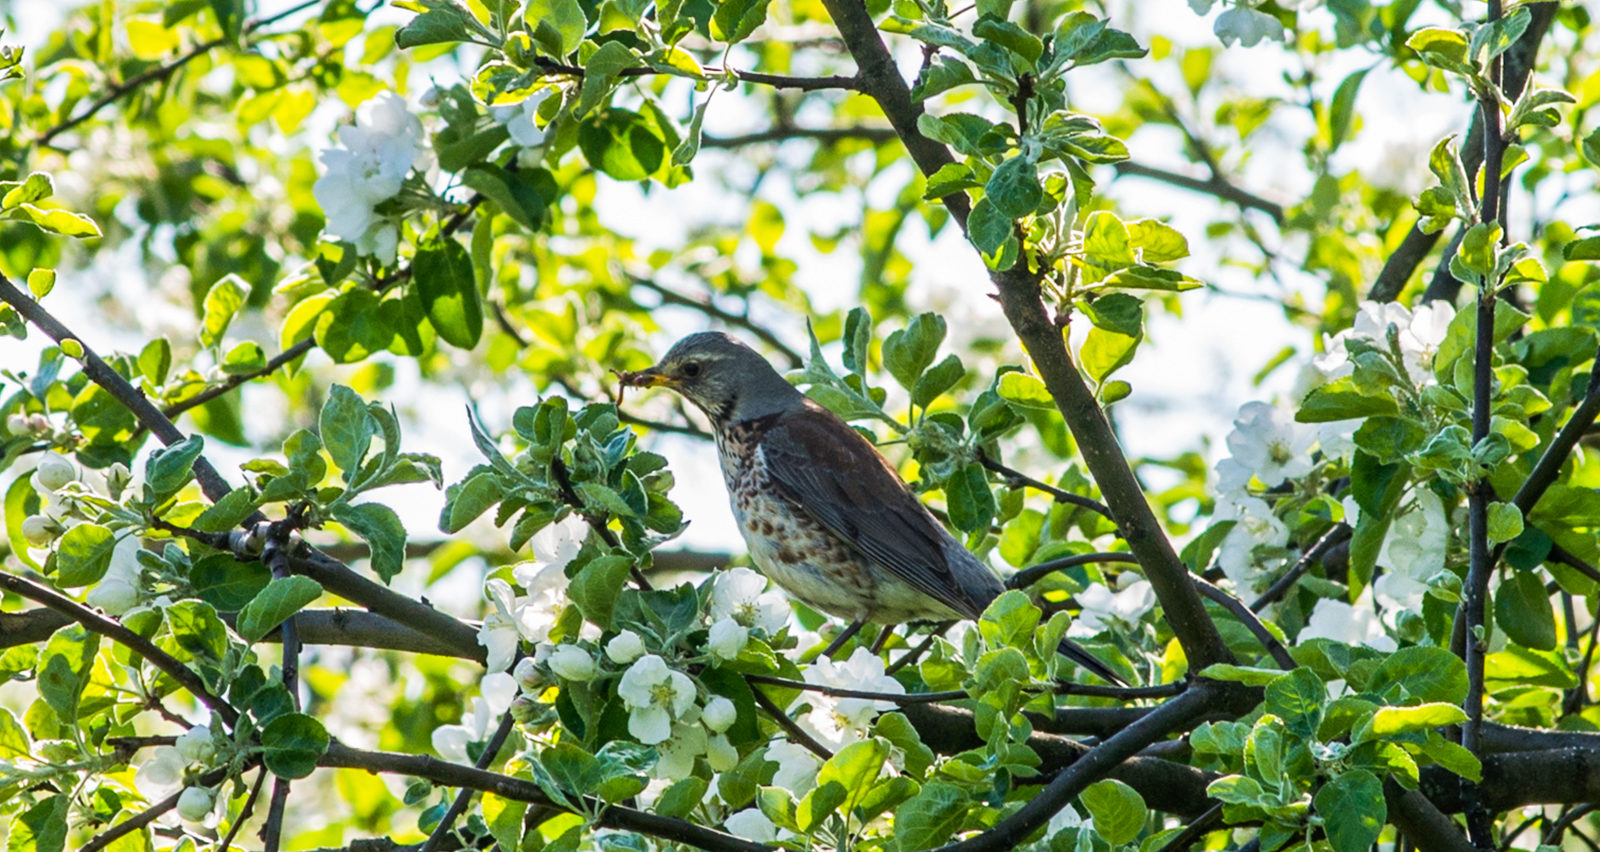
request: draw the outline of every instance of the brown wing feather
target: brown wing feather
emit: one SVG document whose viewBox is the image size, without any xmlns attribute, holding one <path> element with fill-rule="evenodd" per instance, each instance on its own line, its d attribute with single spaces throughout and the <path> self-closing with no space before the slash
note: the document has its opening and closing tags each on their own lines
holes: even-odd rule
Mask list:
<svg viewBox="0 0 1600 852">
<path fill-rule="evenodd" d="M 805 410 L 787 414 L 763 436 L 762 445 L 767 471 L 781 495 L 870 560 L 940 603 L 967 617 L 975 619 L 1002 588 L 1000 582 L 945 531 L 918 500 L 871 443 L 830 412 L 808 400 Z M 957 577 L 950 564 L 964 556 L 963 573 L 977 575 Z"/>
</svg>

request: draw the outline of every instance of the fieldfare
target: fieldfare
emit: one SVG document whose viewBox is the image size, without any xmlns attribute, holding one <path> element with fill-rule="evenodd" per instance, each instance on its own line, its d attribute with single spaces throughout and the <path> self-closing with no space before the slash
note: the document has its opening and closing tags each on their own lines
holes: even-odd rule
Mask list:
<svg viewBox="0 0 1600 852">
<path fill-rule="evenodd" d="M 754 564 L 790 594 L 817 610 L 851 621 L 892 625 L 905 622 L 974 619 L 1005 589 L 999 578 L 960 544 L 924 506 L 869 440 L 790 384 L 758 353 L 722 332 L 702 332 L 679 340 L 656 366 L 622 376 L 626 387 L 670 387 L 706 414 L 711 421 L 732 508 Z M 1124 682 L 1108 666 L 1073 643 L 1064 641 L 1059 649 L 1066 657 L 1111 683 Z"/>
</svg>

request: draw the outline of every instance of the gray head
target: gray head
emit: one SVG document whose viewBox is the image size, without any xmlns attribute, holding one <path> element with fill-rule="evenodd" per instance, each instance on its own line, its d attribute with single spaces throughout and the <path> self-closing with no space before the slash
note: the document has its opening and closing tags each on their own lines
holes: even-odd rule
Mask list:
<svg viewBox="0 0 1600 852">
<path fill-rule="evenodd" d="M 701 332 L 689 336 L 677 342 L 657 364 L 645 370 L 627 374 L 622 378 L 625 385 L 635 387 L 670 387 L 700 409 L 718 425 L 738 422 L 790 410 L 802 404 L 804 396 L 783 378 L 760 354 L 723 332 Z"/>
</svg>

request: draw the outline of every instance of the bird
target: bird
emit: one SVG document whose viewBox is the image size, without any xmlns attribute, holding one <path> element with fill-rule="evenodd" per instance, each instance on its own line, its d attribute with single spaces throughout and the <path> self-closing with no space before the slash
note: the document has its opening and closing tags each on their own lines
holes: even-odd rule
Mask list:
<svg viewBox="0 0 1600 852">
<path fill-rule="evenodd" d="M 889 626 L 920 621 L 976 620 L 1005 587 L 998 576 L 955 539 L 918 498 L 871 441 L 790 383 L 758 352 L 728 334 L 711 330 L 683 337 L 652 367 L 620 374 L 623 387 L 671 389 L 709 418 L 731 506 L 754 565 L 792 596 L 815 609 L 851 622 L 852 631 L 865 621 Z M 1068 639 L 1057 650 L 1080 666 L 1113 684 L 1126 684 L 1109 666 Z"/>
</svg>

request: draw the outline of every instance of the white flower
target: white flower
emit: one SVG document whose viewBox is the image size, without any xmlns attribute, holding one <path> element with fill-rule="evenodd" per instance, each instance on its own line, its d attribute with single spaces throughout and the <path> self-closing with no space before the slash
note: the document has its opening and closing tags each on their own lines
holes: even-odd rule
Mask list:
<svg viewBox="0 0 1600 852">
<path fill-rule="evenodd" d="M 557 647 L 550 657 L 549 664 L 551 670 L 561 677 L 571 681 L 589 681 L 595 676 L 597 669 L 596 662 L 591 654 L 579 646 L 571 644 L 564 644 Z"/>
<path fill-rule="evenodd" d="M 196 725 L 177 738 L 174 745 L 187 762 L 207 764 L 215 757 L 216 751 L 209 725 Z"/>
<path fill-rule="evenodd" d="M 1360 340 L 1384 350 L 1388 349 L 1388 327 L 1394 325 L 1397 331 L 1397 343 L 1408 378 L 1418 387 L 1433 383 L 1433 361 L 1455 315 L 1454 305 L 1439 299 L 1417 308 L 1414 312 L 1399 304 L 1367 302 L 1361 304 L 1351 328 L 1325 339 L 1324 354 L 1314 359 L 1314 364 L 1329 380 L 1349 375 L 1353 372 L 1347 344 L 1352 340 Z"/>
<path fill-rule="evenodd" d="M 1113 593 L 1103 584 L 1092 584 L 1076 596 L 1082 610 L 1069 628 L 1068 635 L 1078 638 L 1089 638 L 1109 628 L 1130 626 L 1138 622 L 1141 616 L 1152 608 L 1155 602 L 1153 589 L 1147 580 L 1136 579 L 1120 591 Z M 1136 576 L 1126 573 L 1124 577 Z"/>
<path fill-rule="evenodd" d="M 1220 500 L 1233 500 L 1249 496 L 1249 483 L 1253 475 L 1252 471 L 1231 456 L 1218 461 L 1214 468 L 1217 475 L 1216 492 Z"/>
<path fill-rule="evenodd" d="M 749 631 L 730 616 L 725 616 L 712 624 L 708 634 L 707 649 L 714 657 L 725 660 L 736 659 L 747 643 Z"/>
<path fill-rule="evenodd" d="M 1285 37 L 1283 25 L 1272 15 L 1241 5 L 1223 12 L 1214 23 L 1214 32 L 1224 45 L 1230 45 L 1236 41 L 1245 47 L 1253 47 L 1264 38 L 1284 41 Z"/>
<path fill-rule="evenodd" d="M 151 750 L 149 758 L 137 769 L 134 781 L 136 789 L 148 800 L 152 801 L 163 798 L 178 790 L 182 785 L 184 772 L 188 764 L 175 746 L 159 746 Z"/>
<path fill-rule="evenodd" d="M 802 796 L 815 786 L 817 773 L 823 762 L 814 754 L 803 746 L 788 740 L 779 740 L 767 745 L 765 760 L 778 764 L 778 768 L 772 780 L 774 786 L 783 788 L 798 796 Z"/>
<path fill-rule="evenodd" d="M 694 683 L 685 675 L 669 668 L 659 655 L 649 654 L 633 663 L 619 681 L 617 691 L 630 711 L 628 727 L 630 733 L 642 743 L 649 745 L 661 743 L 672 734 L 672 720 L 684 717 L 695 705 L 696 693 Z"/>
<path fill-rule="evenodd" d="M 399 193 L 405 178 L 413 167 L 426 168 L 430 156 L 424 142 L 421 122 L 407 110 L 404 100 L 392 92 L 384 92 L 358 107 L 355 124 L 341 127 L 337 133 L 341 147 L 328 148 L 319 155 L 326 172 L 313 184 L 313 194 L 326 216 L 328 234 L 356 243 L 359 251 L 392 262 L 399 235 L 392 222 L 380 221 L 374 208 Z"/>
<path fill-rule="evenodd" d="M 1387 569 L 1373 585 L 1377 601 L 1387 608 L 1410 609 L 1420 605 L 1429 580 L 1445 567 L 1450 528 L 1441 499 L 1429 488 L 1418 488 L 1413 505 L 1395 519 L 1380 548 L 1376 563 Z"/>
<path fill-rule="evenodd" d="M 563 571 L 580 552 L 588 530 L 586 523 L 575 516 L 569 516 L 560 522 L 548 525 L 535 534 L 530 541 L 530 548 L 536 563 Z M 531 579 L 530 565 L 525 564 L 517 567 L 513 572 L 517 582 L 532 593 L 541 582 Z M 563 588 L 567 584 L 560 582 Z"/>
<path fill-rule="evenodd" d="M 478 633 L 478 642 L 486 648 L 487 654 L 486 666 L 491 671 L 502 671 L 511 664 L 521 638 L 513 612 L 517 609 L 517 601 L 509 584 L 499 579 L 491 579 L 486 583 L 485 593 L 496 609 L 485 617 Z"/>
<path fill-rule="evenodd" d="M 514 144 L 526 148 L 534 148 L 543 145 L 548 135 L 548 130 L 538 127 L 536 119 L 539 106 L 556 91 L 554 87 L 546 87 L 537 91 L 519 103 L 514 105 L 491 107 L 490 112 L 494 119 L 504 124 Z"/>
<path fill-rule="evenodd" d="M 469 712 L 458 725 L 443 725 L 435 729 L 431 736 L 431 743 L 442 758 L 459 763 L 472 763 L 467 747 L 471 744 L 487 740 L 499 721 L 499 717 L 507 711 L 517 691 L 515 681 L 502 671 L 484 677 L 480 685 L 481 695 L 474 698 Z"/>
<path fill-rule="evenodd" d="M 201 822 L 209 816 L 214 805 L 214 795 L 211 790 L 196 786 L 191 786 L 184 789 L 177 802 L 177 812 L 182 819 L 192 822 Z"/>
<path fill-rule="evenodd" d="M 47 547 L 66 530 L 55 518 L 40 514 L 26 517 L 21 524 L 20 530 L 24 538 L 32 545 L 36 547 Z"/>
<path fill-rule="evenodd" d="M 761 843 L 769 843 L 778 839 L 778 830 L 776 825 L 757 808 L 748 808 L 727 816 L 724 821 L 724 828 L 728 833 L 745 840 Z"/>
<path fill-rule="evenodd" d="M 735 723 L 737 716 L 736 705 L 729 699 L 722 696 L 714 696 L 704 707 L 702 713 L 702 721 L 709 730 L 719 734 L 728 730 Z"/>
<path fill-rule="evenodd" d="M 64 487 L 69 483 L 76 480 L 78 473 L 76 467 L 62 455 L 54 452 L 46 452 L 37 463 L 34 474 L 35 481 L 42 489 L 53 492 Z"/>
<path fill-rule="evenodd" d="M 1258 400 L 1241 406 L 1232 431 L 1225 440 L 1234 460 L 1270 488 L 1286 480 L 1306 475 L 1312 468 L 1310 449 L 1316 438 L 1316 430 L 1312 427 L 1294 422 L 1292 412 Z"/>
<path fill-rule="evenodd" d="M 697 724 L 680 723 L 670 726 L 670 735 L 654 745 L 657 753 L 657 761 L 653 773 L 658 777 L 679 779 L 687 777 L 693 772 L 695 758 L 706 753 L 708 741 L 704 728 Z"/>
<path fill-rule="evenodd" d="M 820 693 L 804 692 L 796 699 L 795 704 L 811 704 L 812 710 L 799 718 L 801 726 L 826 745 L 836 748 L 865 738 L 867 730 L 878 714 L 894 708 L 895 704 L 889 700 L 851 697 L 837 698 Z M 905 694 L 903 685 L 885 674 L 885 661 L 866 648 L 858 647 L 847 661 L 840 664 L 823 657 L 805 669 L 803 675 L 806 682 L 834 688 L 883 693 Z"/>
<path fill-rule="evenodd" d="M 644 654 L 646 649 L 640 636 L 632 630 L 624 630 L 609 641 L 605 647 L 606 656 L 617 664 L 627 664 L 636 660 Z"/>
<path fill-rule="evenodd" d="M 1284 546 L 1288 540 L 1288 528 L 1272 513 L 1270 505 L 1259 498 L 1247 497 L 1227 503 L 1219 503 L 1216 520 L 1236 520 L 1236 524 L 1224 538 L 1219 547 L 1217 561 L 1227 577 L 1240 589 L 1254 591 L 1259 583 L 1265 580 L 1267 575 L 1257 564 L 1254 552 L 1258 546 Z"/>
<path fill-rule="evenodd" d="M 711 605 L 712 618 L 720 619 L 728 615 L 744 627 L 764 629 L 769 635 L 779 631 L 788 621 L 791 610 L 786 600 L 777 593 L 764 592 L 767 586 L 766 578 L 751 569 L 740 567 L 719 573 L 713 583 Z"/>
<path fill-rule="evenodd" d="M 1382 624 L 1371 607 L 1369 596 L 1364 594 L 1361 600 L 1362 606 L 1354 607 L 1343 601 L 1325 598 L 1319 600 L 1314 608 L 1306 626 L 1299 635 L 1297 641 L 1302 643 L 1313 638 L 1324 638 L 1348 644 L 1361 644 L 1379 651 L 1391 652 L 1397 649 L 1397 643 L 1385 633 Z"/>
<path fill-rule="evenodd" d="M 107 572 L 86 596 L 86 602 L 114 616 L 120 616 L 138 604 L 142 569 L 137 560 L 140 544 L 136 535 L 126 535 L 115 544 Z"/>
</svg>

